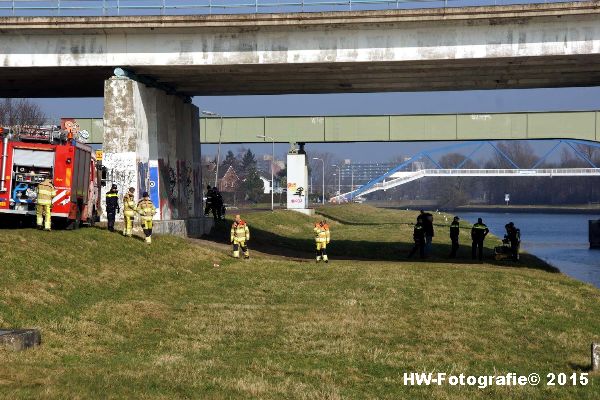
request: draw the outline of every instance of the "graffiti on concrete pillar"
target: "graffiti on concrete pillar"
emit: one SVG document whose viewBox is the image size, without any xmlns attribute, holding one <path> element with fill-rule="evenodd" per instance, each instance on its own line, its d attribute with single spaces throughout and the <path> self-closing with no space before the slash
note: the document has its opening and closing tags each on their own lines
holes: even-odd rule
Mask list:
<svg viewBox="0 0 600 400">
<path fill-rule="evenodd" d="M 104 167 L 107 169 L 107 185 L 102 188 L 102 194 L 101 198 L 102 204 L 102 211 L 105 210 L 105 195 L 112 184 L 116 184 L 119 192 L 121 196 L 131 187 L 137 188 L 138 184 L 137 177 L 136 154 L 133 152 L 126 152 L 124 153 L 104 153 L 102 162 Z M 106 217 L 103 211 L 103 218 Z"/>
<path fill-rule="evenodd" d="M 160 204 L 161 214 L 163 219 L 174 219 L 190 217 L 194 215 L 194 209 L 196 192 L 195 187 L 196 178 L 191 161 L 177 160 L 172 164 L 170 160 L 166 159 L 158 159 L 158 172 L 160 184 L 159 190 L 160 196 Z"/>
<path fill-rule="evenodd" d="M 178 174 L 176 170 L 172 167 L 168 165 L 168 177 L 169 187 L 168 196 L 172 204 L 175 206 L 179 195 L 178 180 Z"/>
<path fill-rule="evenodd" d="M 161 183 L 159 188 L 160 196 L 160 204 L 161 214 L 163 219 L 177 219 L 179 215 L 176 205 L 176 201 L 178 193 L 177 184 L 177 176 L 176 171 L 171 167 L 168 159 L 158 159 L 158 166 L 159 180 Z"/>
<path fill-rule="evenodd" d="M 137 179 L 137 186 L 140 197 L 142 193 L 148 191 L 148 163 L 146 162 L 138 162 Z"/>
<path fill-rule="evenodd" d="M 178 163 L 178 172 L 179 182 L 181 190 L 181 204 L 185 209 L 187 216 L 193 215 L 194 201 L 194 179 L 192 166 L 190 162 L 181 159 Z"/>
</svg>

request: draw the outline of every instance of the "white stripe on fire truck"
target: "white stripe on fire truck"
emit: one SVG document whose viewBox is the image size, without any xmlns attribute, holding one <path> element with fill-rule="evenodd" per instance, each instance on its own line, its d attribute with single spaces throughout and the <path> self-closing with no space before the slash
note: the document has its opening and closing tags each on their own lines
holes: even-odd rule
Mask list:
<svg viewBox="0 0 600 400">
<path fill-rule="evenodd" d="M 67 191 L 65 190 L 61 191 L 52 199 L 52 204 L 56 203 L 58 201 L 63 197 L 65 196 Z"/>
</svg>

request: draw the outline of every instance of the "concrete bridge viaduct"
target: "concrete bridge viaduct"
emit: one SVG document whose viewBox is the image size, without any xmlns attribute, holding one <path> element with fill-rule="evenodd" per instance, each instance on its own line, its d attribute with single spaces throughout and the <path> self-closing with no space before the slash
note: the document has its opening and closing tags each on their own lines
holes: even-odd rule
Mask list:
<svg viewBox="0 0 600 400">
<path fill-rule="evenodd" d="M 198 132 L 198 108 L 190 104 L 190 96 L 206 95 L 359 92 L 492 89 L 599 85 L 600 79 L 600 5 L 597 1 L 491 7 L 314 13 L 192 16 L 88 17 L 35 17 L 1 18 L 0 23 L 0 97 L 59 97 L 104 96 L 104 134 L 105 164 L 124 172 L 119 179 L 123 187 L 130 185 L 144 191 L 151 174 L 159 175 L 160 218 L 166 225 L 179 226 L 187 220 L 187 229 L 194 230 L 192 221 L 201 216 L 200 147 Z"/>
</svg>

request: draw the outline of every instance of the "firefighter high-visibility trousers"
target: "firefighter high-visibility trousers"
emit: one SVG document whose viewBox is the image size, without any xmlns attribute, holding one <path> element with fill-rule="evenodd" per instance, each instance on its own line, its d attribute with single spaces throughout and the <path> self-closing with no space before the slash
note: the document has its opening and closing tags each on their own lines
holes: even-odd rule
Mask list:
<svg viewBox="0 0 600 400">
<path fill-rule="evenodd" d="M 51 204 L 36 204 L 36 218 L 37 226 L 41 226 L 44 225 L 44 229 L 49 230 L 51 229 Z"/>
<path fill-rule="evenodd" d="M 152 229 L 153 225 L 152 222 L 152 217 L 142 217 L 142 225 L 143 231 L 145 235 L 145 239 L 146 243 L 151 243 Z"/>
<path fill-rule="evenodd" d="M 127 236 L 132 236 L 133 228 L 134 211 L 124 211 L 124 229 L 123 234 Z"/>
<path fill-rule="evenodd" d="M 326 261 L 328 260 L 328 257 L 326 253 L 326 249 L 327 243 L 325 242 L 316 242 L 316 260 L 319 261 L 321 260 Z"/>
<path fill-rule="evenodd" d="M 242 251 L 245 257 L 249 257 L 249 253 L 248 249 L 246 245 L 245 239 L 242 239 L 234 238 L 233 245 L 233 257 L 235 258 L 239 258 L 239 249 L 241 248 Z"/>
</svg>

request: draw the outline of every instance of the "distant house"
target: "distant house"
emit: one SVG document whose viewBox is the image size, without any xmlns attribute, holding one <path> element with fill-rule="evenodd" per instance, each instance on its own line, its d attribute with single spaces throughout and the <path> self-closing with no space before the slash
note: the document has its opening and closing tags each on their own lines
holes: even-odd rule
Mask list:
<svg viewBox="0 0 600 400">
<path fill-rule="evenodd" d="M 270 192 L 270 179 L 268 179 L 262 176 L 260 176 L 260 178 L 263 182 L 264 193 L 267 194 L 271 193 Z"/>
<path fill-rule="evenodd" d="M 264 191 L 265 195 L 270 193 L 271 182 L 270 178 L 265 178 L 267 177 L 260 176 L 260 178 L 263 182 Z M 280 182 L 276 179 L 275 178 L 274 185 L 274 193 L 281 193 L 282 191 L 281 187 L 280 186 Z"/>
<path fill-rule="evenodd" d="M 224 192 L 229 192 L 233 193 L 237 191 L 241 182 L 238 176 L 232 166 L 229 166 L 226 172 L 223 176 L 218 183 L 219 191 Z"/>
</svg>

